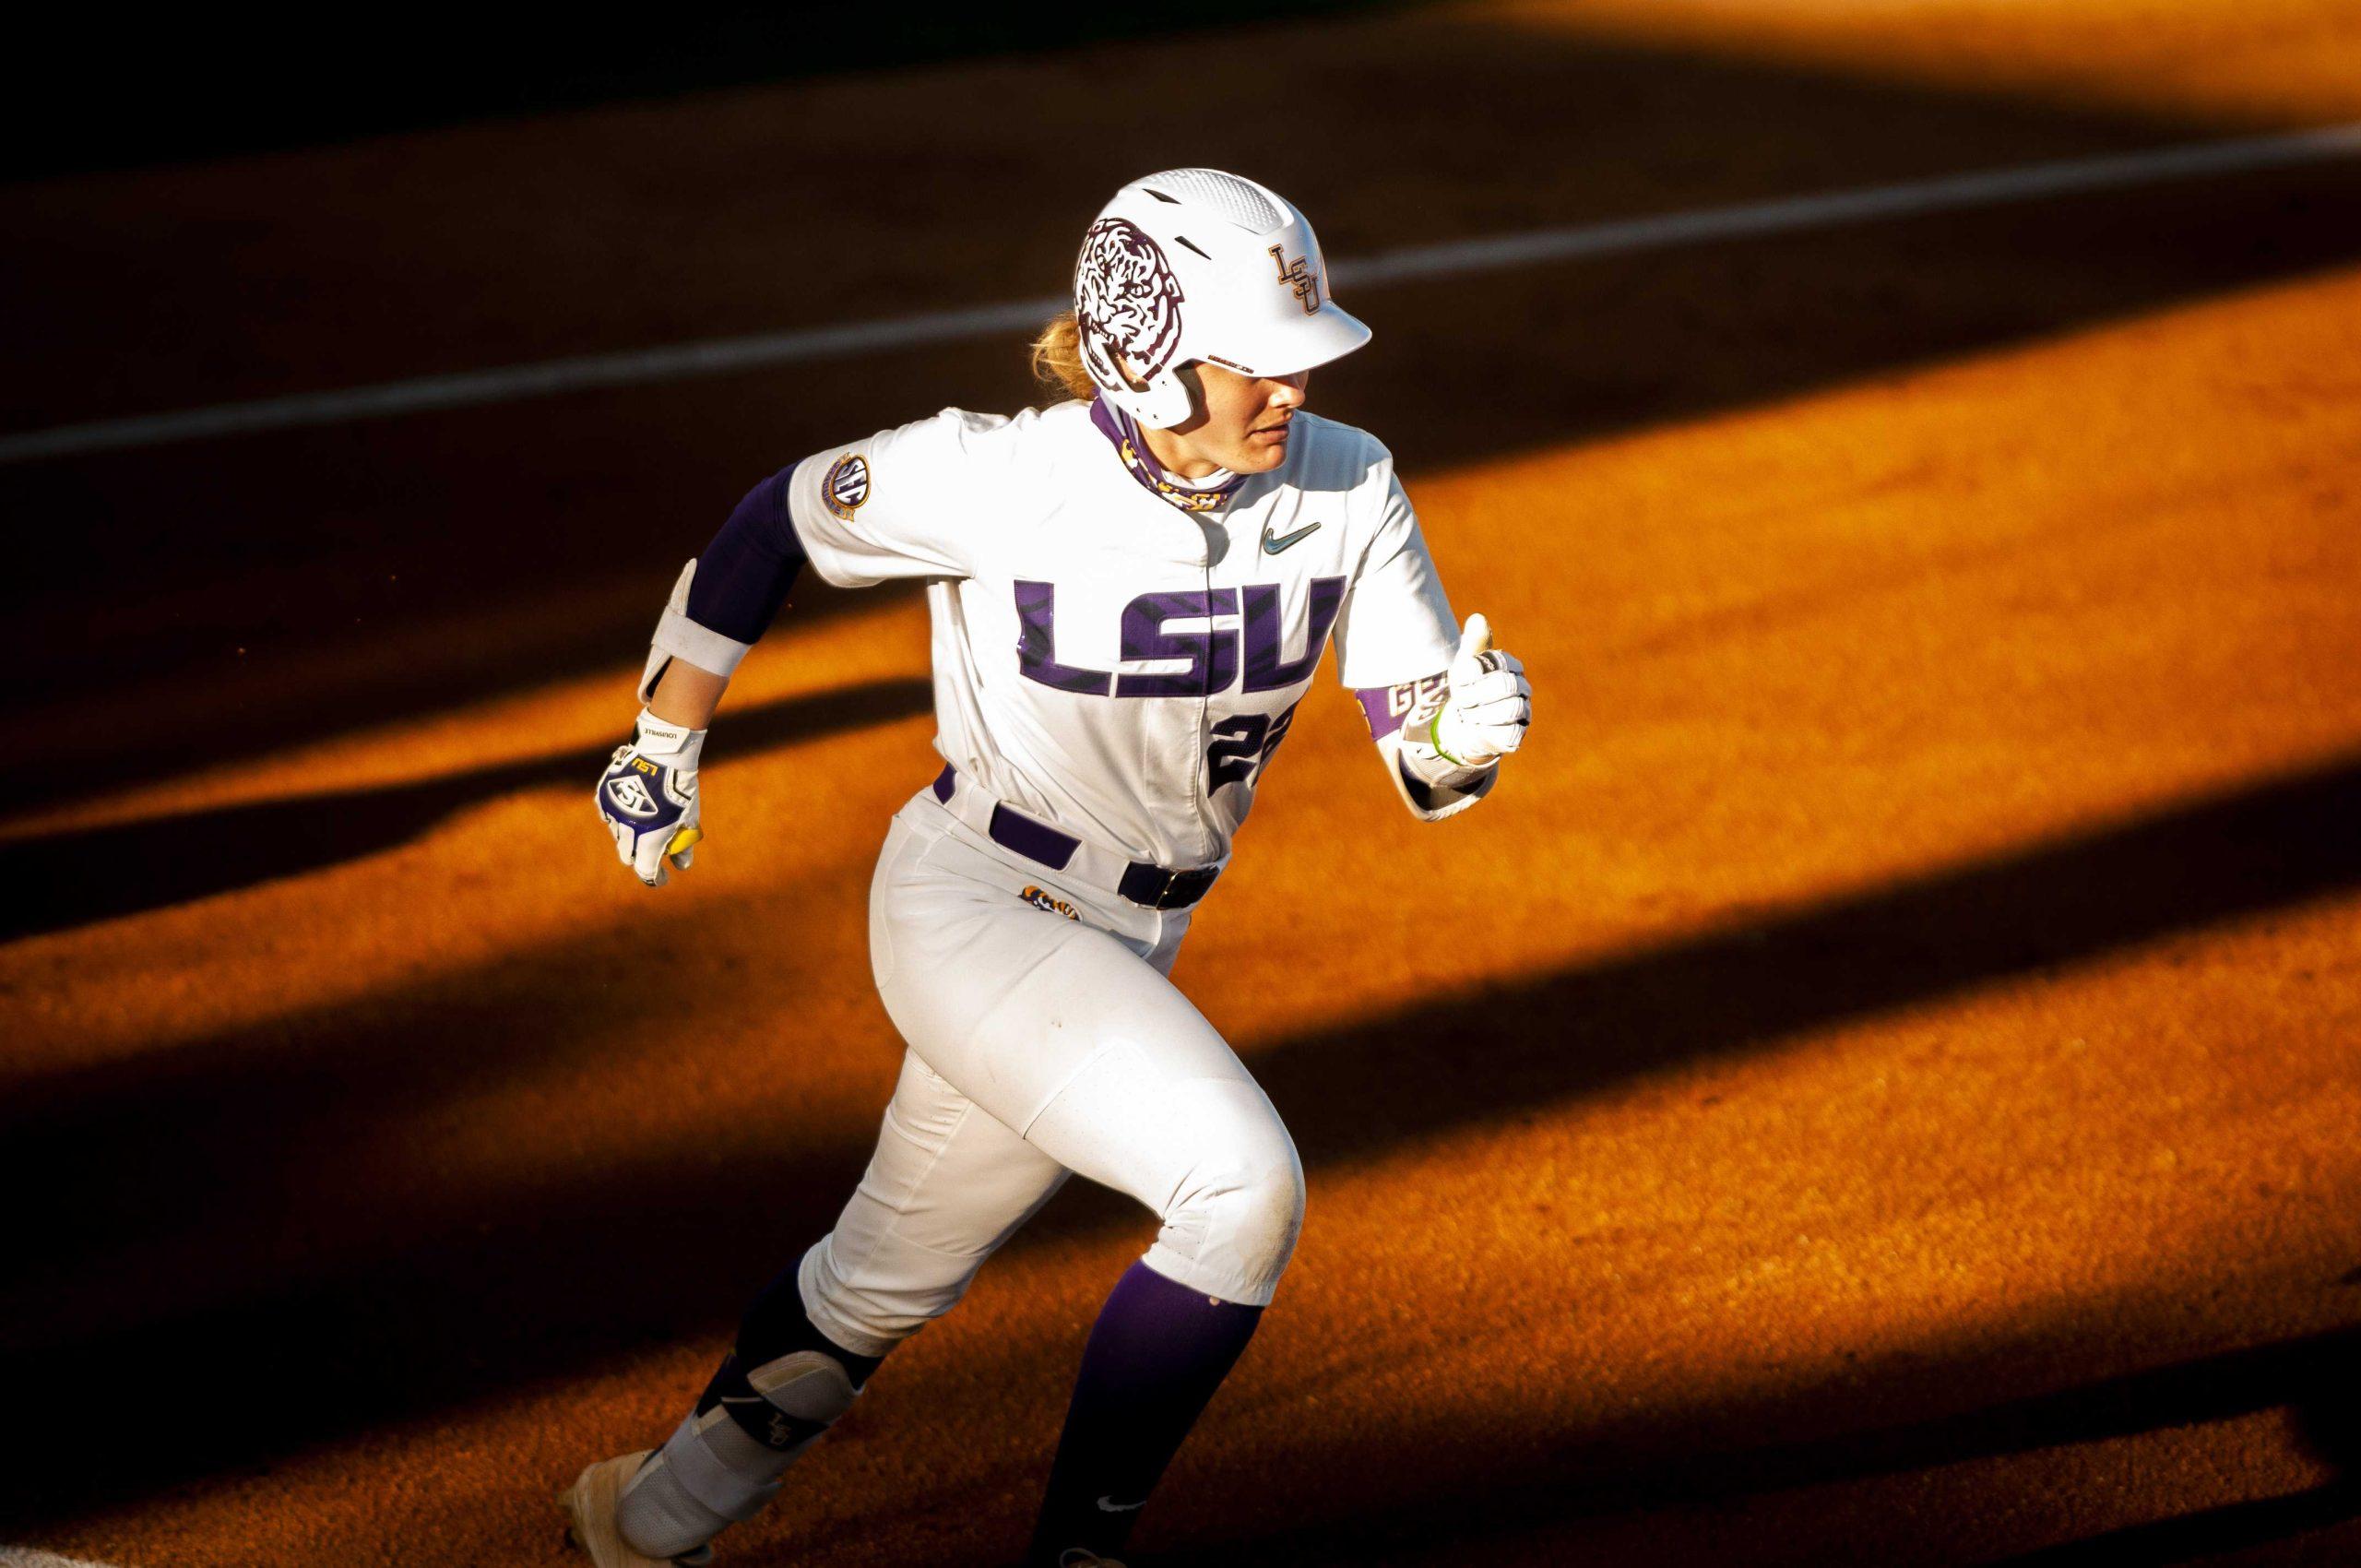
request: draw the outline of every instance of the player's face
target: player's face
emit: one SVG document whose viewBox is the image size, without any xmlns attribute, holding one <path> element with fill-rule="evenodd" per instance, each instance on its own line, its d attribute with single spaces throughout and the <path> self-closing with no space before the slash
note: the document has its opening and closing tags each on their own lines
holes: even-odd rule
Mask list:
<svg viewBox="0 0 2361 1568">
<path fill-rule="evenodd" d="M 1169 432 L 1150 432 L 1150 446 L 1158 446 L 1157 434 L 1171 438 L 1173 451 L 1156 453 L 1166 468 L 1187 478 L 1200 478 L 1220 468 L 1238 473 L 1261 473 L 1276 469 L 1286 460 L 1292 416 L 1305 402 L 1309 371 L 1280 378 L 1250 376 L 1200 361 L 1180 373 L 1194 387 L 1198 414 Z"/>
</svg>

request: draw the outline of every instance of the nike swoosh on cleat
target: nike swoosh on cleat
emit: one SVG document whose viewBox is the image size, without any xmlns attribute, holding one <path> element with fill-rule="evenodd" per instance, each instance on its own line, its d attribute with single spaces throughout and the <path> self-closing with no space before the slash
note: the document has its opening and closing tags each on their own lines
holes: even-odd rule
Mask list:
<svg viewBox="0 0 2361 1568">
<path fill-rule="evenodd" d="M 1274 538 L 1266 525 L 1263 535 L 1262 545 L 1264 553 L 1275 555 L 1283 552 L 1318 529 L 1323 524 L 1317 521 L 1283 536 Z"/>
<path fill-rule="evenodd" d="M 1145 1507 L 1145 1500 L 1136 1503 L 1125 1504 L 1120 1504 L 1113 1502 L 1110 1495 L 1103 1495 L 1097 1501 L 1097 1505 L 1102 1512 L 1114 1513 L 1135 1511 Z"/>
</svg>

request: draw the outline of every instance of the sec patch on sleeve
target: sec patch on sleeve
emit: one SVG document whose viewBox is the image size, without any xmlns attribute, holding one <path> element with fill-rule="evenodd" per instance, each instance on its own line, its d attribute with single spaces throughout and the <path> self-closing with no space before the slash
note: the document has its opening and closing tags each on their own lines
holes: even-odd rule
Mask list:
<svg viewBox="0 0 2361 1568">
<path fill-rule="evenodd" d="M 829 510 L 841 520 L 850 521 L 858 508 L 871 496 L 872 476 L 868 460 L 857 453 L 848 453 L 839 457 L 827 471 L 823 483 L 823 493 Z"/>
</svg>

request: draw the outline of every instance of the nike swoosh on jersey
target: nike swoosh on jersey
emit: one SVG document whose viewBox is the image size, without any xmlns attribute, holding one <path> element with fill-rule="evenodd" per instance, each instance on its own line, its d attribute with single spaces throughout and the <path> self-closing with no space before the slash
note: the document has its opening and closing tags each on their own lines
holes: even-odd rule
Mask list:
<svg viewBox="0 0 2361 1568">
<path fill-rule="evenodd" d="M 1262 537 L 1262 548 L 1265 553 L 1275 555 L 1283 552 L 1318 529 L 1323 525 L 1317 521 L 1283 536 L 1274 537 L 1266 525 Z"/>
</svg>

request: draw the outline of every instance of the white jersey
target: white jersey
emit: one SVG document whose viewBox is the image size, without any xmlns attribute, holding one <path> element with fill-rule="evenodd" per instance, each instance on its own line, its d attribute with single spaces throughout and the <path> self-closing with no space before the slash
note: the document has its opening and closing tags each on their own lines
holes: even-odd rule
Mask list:
<svg viewBox="0 0 2361 1568">
<path fill-rule="evenodd" d="M 1332 636 L 1346 687 L 1407 694 L 1449 665 L 1458 630 L 1388 451 L 1366 433 L 1298 411 L 1283 466 L 1245 479 L 1219 510 L 1186 513 L 1138 483 L 1081 401 L 1009 419 L 953 410 L 818 455 L 798 466 L 789 493 L 791 521 L 818 574 L 841 588 L 915 576 L 928 581 L 939 753 L 997 800 L 1074 836 L 1172 869 L 1220 864 Z"/>
</svg>

